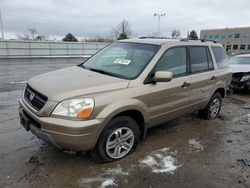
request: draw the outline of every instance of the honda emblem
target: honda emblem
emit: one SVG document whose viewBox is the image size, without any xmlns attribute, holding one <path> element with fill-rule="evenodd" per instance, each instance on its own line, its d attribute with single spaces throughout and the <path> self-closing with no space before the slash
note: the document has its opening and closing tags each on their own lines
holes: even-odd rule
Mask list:
<svg viewBox="0 0 250 188">
<path fill-rule="evenodd" d="M 32 91 L 29 97 L 29 100 L 32 101 L 34 99 L 35 95 Z"/>
</svg>

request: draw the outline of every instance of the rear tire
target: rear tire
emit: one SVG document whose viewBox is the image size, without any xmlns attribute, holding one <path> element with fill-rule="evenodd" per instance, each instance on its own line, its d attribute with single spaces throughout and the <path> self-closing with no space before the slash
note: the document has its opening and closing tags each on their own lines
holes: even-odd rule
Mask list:
<svg viewBox="0 0 250 188">
<path fill-rule="evenodd" d="M 108 162 L 121 159 L 122 158 L 133 152 L 136 147 L 138 143 L 140 134 L 139 127 L 135 120 L 127 116 L 118 116 L 110 121 L 107 125 L 105 129 L 103 131 L 95 147 L 91 152 L 91 156 L 99 163 Z"/>
<path fill-rule="evenodd" d="M 209 102 L 206 107 L 202 110 L 199 111 L 199 116 L 202 118 L 207 120 L 214 119 L 217 117 L 220 112 L 222 103 L 222 97 L 220 93 L 217 92 L 213 94 Z"/>
</svg>

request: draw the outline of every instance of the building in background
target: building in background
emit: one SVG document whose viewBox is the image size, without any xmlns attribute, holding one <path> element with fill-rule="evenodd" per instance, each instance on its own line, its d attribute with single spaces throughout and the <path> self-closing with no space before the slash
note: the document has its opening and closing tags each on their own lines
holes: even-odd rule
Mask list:
<svg viewBox="0 0 250 188">
<path fill-rule="evenodd" d="M 200 38 L 210 40 L 214 40 L 222 44 L 228 53 L 250 53 L 250 27 L 241 27 L 237 28 L 231 28 L 217 29 L 201 30 L 200 37 Z"/>
</svg>

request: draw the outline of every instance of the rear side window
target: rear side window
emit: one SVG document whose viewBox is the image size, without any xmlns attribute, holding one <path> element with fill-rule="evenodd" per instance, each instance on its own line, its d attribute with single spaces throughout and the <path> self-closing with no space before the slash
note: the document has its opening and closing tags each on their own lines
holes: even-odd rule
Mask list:
<svg viewBox="0 0 250 188">
<path fill-rule="evenodd" d="M 225 68 L 229 66 L 228 64 L 228 60 L 227 55 L 224 49 L 224 48 L 216 46 L 213 46 L 211 47 L 217 63 L 218 68 L 220 69 Z"/>
<path fill-rule="evenodd" d="M 195 47 L 189 47 L 189 51 L 191 66 L 191 72 L 200 72 L 209 70 L 213 68 L 212 65 L 212 63 L 210 55 L 208 52 L 207 48 L 205 47 L 197 46 L 193 46 Z"/>
<path fill-rule="evenodd" d="M 166 51 L 162 56 L 158 62 L 156 66 L 156 71 L 168 71 L 172 72 L 173 76 L 181 75 L 186 74 L 187 70 L 187 63 L 186 48 L 184 47 L 175 47 L 177 48 L 172 48 Z"/>
</svg>

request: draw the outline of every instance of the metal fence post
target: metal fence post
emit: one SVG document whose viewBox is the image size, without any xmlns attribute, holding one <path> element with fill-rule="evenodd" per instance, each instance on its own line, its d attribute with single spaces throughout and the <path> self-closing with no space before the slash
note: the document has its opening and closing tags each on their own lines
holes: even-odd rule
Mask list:
<svg viewBox="0 0 250 188">
<path fill-rule="evenodd" d="M 49 42 L 49 48 L 50 56 L 52 56 L 51 47 L 51 42 Z"/>
<path fill-rule="evenodd" d="M 30 41 L 26 41 L 28 42 L 29 50 L 28 48 L 30 56 L 32 56 L 31 49 L 31 45 Z"/>
<path fill-rule="evenodd" d="M 81 45 L 82 43 L 82 55 L 84 55 L 84 43 L 82 41 Z"/>
<path fill-rule="evenodd" d="M 6 49 L 7 57 L 9 57 L 9 50 L 7 41 L 5 39 L 5 43 Z"/>
<path fill-rule="evenodd" d="M 68 48 L 68 43 L 66 43 L 66 45 L 67 55 L 69 55 Z"/>
</svg>

